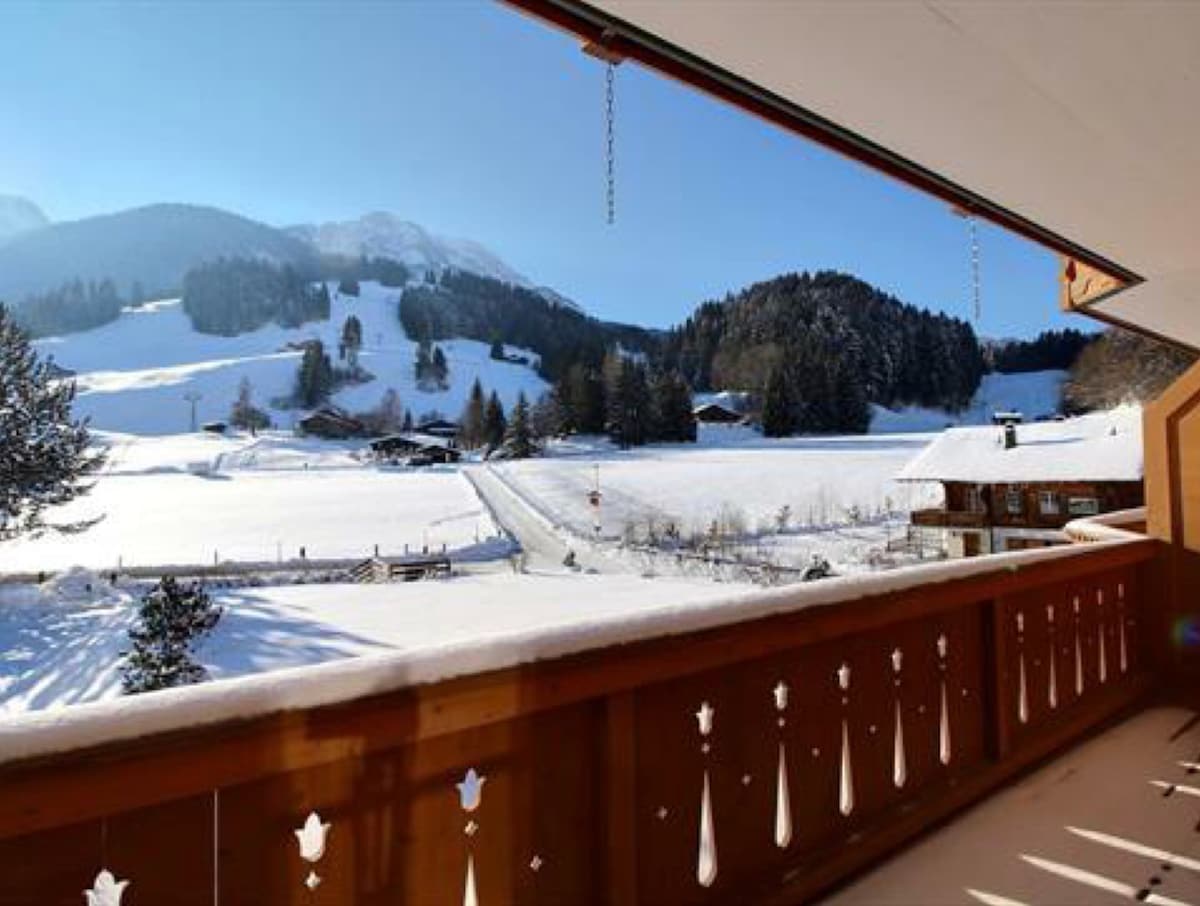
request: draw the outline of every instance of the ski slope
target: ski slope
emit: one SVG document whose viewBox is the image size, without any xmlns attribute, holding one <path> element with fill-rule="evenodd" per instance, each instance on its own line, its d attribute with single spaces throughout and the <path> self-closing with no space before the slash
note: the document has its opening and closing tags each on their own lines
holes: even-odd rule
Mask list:
<svg viewBox="0 0 1200 906">
<path fill-rule="evenodd" d="M 90 331 L 40 340 L 35 344 L 41 355 L 52 355 L 58 364 L 77 373 L 76 413 L 90 418 L 95 429 L 158 436 L 188 431 L 191 412 L 184 395 L 198 392 L 197 421 L 226 419 L 243 376 L 252 382 L 256 404 L 269 411 L 277 427 L 290 428 L 303 413 L 269 407 L 270 400 L 290 394 L 301 353 L 287 345 L 320 338 L 336 364 L 337 344 L 345 318 L 354 313 L 364 325 L 360 365 L 376 377 L 367 383 L 341 388 L 332 401 L 354 412 L 374 408 L 387 388 L 395 388 L 415 417 L 434 411 L 457 418 L 476 376 L 510 408 L 521 390 L 534 400 L 548 385 L 528 366 L 490 359 L 488 344 L 459 339 L 440 343 L 449 362 L 449 388 L 442 392 L 419 391 L 414 376 L 416 344 L 405 336 L 397 314 L 400 290 L 363 282 L 360 297 L 339 296 L 331 283 L 331 319 L 291 329 L 270 325 L 231 338 L 195 332 L 179 300 L 167 300 L 125 310 L 116 321 Z M 534 354 L 509 348 L 508 352 L 535 360 Z"/>
<path fill-rule="evenodd" d="M 872 405 L 871 433 L 934 432 L 952 426 L 990 424 L 994 411 L 1019 411 L 1029 420 L 1059 412 L 1061 405 L 1061 387 L 1069 372 L 1061 370 L 1043 371 L 1011 374 L 993 373 L 984 375 L 969 408 L 959 413 L 913 406 L 895 410 Z"/>
</svg>

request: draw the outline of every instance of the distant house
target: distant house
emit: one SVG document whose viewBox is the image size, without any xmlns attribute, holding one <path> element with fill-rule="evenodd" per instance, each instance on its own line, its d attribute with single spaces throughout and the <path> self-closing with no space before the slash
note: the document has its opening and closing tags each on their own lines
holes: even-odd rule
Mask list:
<svg viewBox="0 0 1200 906">
<path fill-rule="evenodd" d="M 1021 425 L 948 429 L 896 476 L 902 482 L 939 482 L 944 489 L 944 507 L 914 511 L 911 516 L 912 528 L 933 546 L 940 543 L 951 557 L 960 557 L 1064 543 L 1063 526 L 1072 519 L 1141 506 L 1144 501 L 1140 411 L 1128 408 L 1061 421 Z"/>
<path fill-rule="evenodd" d="M 693 415 L 697 422 L 705 424 L 735 424 L 740 423 L 745 419 L 742 414 L 728 407 L 716 402 L 709 402 L 693 407 Z"/>
<path fill-rule="evenodd" d="M 387 435 L 369 442 L 369 448 L 376 459 L 386 462 L 404 462 L 415 465 L 444 464 L 460 462 L 461 453 L 448 439 L 427 434 L 417 433 Z"/>
<path fill-rule="evenodd" d="M 304 434 L 329 439 L 344 439 L 362 435 L 365 431 L 365 427 L 361 421 L 338 408 L 326 405 L 298 421 L 297 427 Z"/>
</svg>

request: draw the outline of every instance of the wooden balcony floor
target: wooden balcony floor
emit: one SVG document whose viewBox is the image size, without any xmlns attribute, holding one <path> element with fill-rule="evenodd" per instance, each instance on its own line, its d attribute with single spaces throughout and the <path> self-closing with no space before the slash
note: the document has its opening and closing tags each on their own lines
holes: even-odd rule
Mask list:
<svg viewBox="0 0 1200 906">
<path fill-rule="evenodd" d="M 1154 706 L 1074 749 L 995 795 L 825 901 L 829 904 L 988 904 L 994 906 L 1099 904 L 1140 901 L 1167 906 L 1180 903 L 1200 904 L 1200 715 L 1183 708 Z"/>
</svg>

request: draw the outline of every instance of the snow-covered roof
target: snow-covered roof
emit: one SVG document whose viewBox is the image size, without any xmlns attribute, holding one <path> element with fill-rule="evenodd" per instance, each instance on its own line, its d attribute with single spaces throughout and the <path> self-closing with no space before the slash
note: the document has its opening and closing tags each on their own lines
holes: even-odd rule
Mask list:
<svg viewBox="0 0 1200 906">
<path fill-rule="evenodd" d="M 897 476 L 900 481 L 960 481 L 986 483 L 1078 481 L 1137 481 L 1143 478 L 1143 461 L 1141 411 L 1139 407 L 1125 406 L 1113 410 L 1061 421 L 1016 425 L 1017 446 L 1006 450 L 1003 439 L 1005 429 L 992 426 L 948 429 L 905 466 Z"/>
</svg>

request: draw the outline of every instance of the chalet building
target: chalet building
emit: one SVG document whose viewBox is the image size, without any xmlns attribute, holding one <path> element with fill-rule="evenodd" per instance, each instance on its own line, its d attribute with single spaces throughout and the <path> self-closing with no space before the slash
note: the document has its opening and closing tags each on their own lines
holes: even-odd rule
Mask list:
<svg viewBox="0 0 1200 906">
<path fill-rule="evenodd" d="M 365 427 L 361 421 L 337 407 L 327 406 L 318 409 L 298 421 L 297 427 L 300 432 L 307 435 L 329 439 L 345 439 L 360 436 L 365 432 Z"/>
<path fill-rule="evenodd" d="M 371 441 L 368 446 L 373 456 L 378 460 L 386 462 L 405 462 L 422 465 L 455 463 L 461 460 L 461 453 L 449 439 L 428 434 L 407 433 L 388 435 Z"/>
<path fill-rule="evenodd" d="M 1058 422 L 949 429 L 904 468 L 898 477 L 903 482 L 937 482 L 944 490 L 944 507 L 914 511 L 910 520 L 922 548 L 941 548 L 954 558 L 1068 543 L 1063 527 L 1072 520 L 1141 506 L 1144 502 L 1140 410 L 1130 408 Z"/>
<path fill-rule="evenodd" d="M 709 402 L 696 406 L 693 410 L 693 415 L 696 421 L 703 424 L 738 424 L 744 422 L 744 416 L 733 409 L 716 402 Z"/>
</svg>

